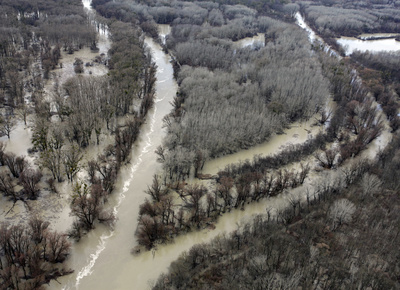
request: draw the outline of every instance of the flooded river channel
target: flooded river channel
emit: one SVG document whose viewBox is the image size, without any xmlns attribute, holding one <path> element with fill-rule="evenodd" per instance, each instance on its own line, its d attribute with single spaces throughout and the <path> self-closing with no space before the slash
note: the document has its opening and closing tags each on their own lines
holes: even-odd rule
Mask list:
<svg viewBox="0 0 400 290">
<path fill-rule="evenodd" d="M 155 149 L 160 145 L 165 134 L 162 124 L 162 118 L 172 110 L 170 103 L 177 92 L 177 85 L 173 78 L 173 72 L 169 56 L 163 53 L 161 47 L 151 39 L 146 38 L 145 42 L 152 51 L 157 67 L 156 100 L 154 108 L 148 112 L 147 122 L 141 129 L 141 135 L 132 152 L 131 164 L 121 170 L 114 193 L 110 198 L 109 203 L 118 219 L 113 229 L 104 228 L 100 225 L 72 247 L 72 254 L 66 264 L 75 270 L 73 274 L 60 278 L 59 283 L 52 281 L 49 289 L 148 289 L 161 273 L 166 271 L 170 263 L 179 257 L 182 252 L 189 249 L 196 243 L 207 242 L 221 233 L 232 231 L 246 219 L 251 219 L 254 214 L 265 213 L 267 207 L 277 209 L 287 205 L 287 198 L 283 195 L 268 199 L 246 206 L 246 211 L 236 210 L 226 214 L 218 220 L 215 229 L 193 232 L 179 237 L 171 244 L 158 246 L 156 251 L 143 253 L 136 256 L 130 254 L 131 249 L 136 245 L 134 234 L 137 224 L 139 206 L 146 197 L 145 190 L 152 180 L 153 174 L 161 172 L 161 166 L 156 161 Z M 235 154 L 210 161 L 205 165 L 204 172 L 213 174 L 226 165 L 233 162 L 250 158 L 256 154 L 265 154 L 274 153 L 291 143 L 299 143 L 303 142 L 318 132 L 319 127 L 312 127 L 310 122 L 295 124 L 282 135 L 276 135 L 269 142 Z M 169 33 L 168 28 L 163 25 L 162 38 Z M 379 146 L 385 146 L 388 140 L 379 140 Z"/>
</svg>

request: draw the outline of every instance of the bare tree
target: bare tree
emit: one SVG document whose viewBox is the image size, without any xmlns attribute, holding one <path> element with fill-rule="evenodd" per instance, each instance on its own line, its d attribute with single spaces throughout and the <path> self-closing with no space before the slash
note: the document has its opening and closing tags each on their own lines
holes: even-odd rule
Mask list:
<svg viewBox="0 0 400 290">
<path fill-rule="evenodd" d="M 73 193 L 71 207 L 71 211 L 70 215 L 75 216 L 78 222 L 74 225 L 75 229 L 71 230 L 76 234 L 78 231 L 80 237 L 80 232 L 76 227 L 85 229 L 87 231 L 92 230 L 97 219 L 100 222 L 104 222 L 111 226 L 114 222 L 115 218 L 112 212 L 104 210 L 103 206 L 106 193 L 99 184 L 95 184 L 90 187 L 85 184 L 76 183 L 73 189 Z"/>
<path fill-rule="evenodd" d="M 25 168 L 27 164 L 27 163 L 24 156 L 19 156 L 17 157 L 14 153 L 10 152 L 4 154 L 4 164 L 7 165 L 7 166 L 14 177 L 18 178 Z"/>
<path fill-rule="evenodd" d="M 0 142 L 0 164 L 1 166 L 5 165 L 4 161 L 5 151 L 6 146 L 4 142 Z"/>
<path fill-rule="evenodd" d="M 50 223 L 47 221 L 45 221 L 40 218 L 36 216 L 31 216 L 31 217 L 28 222 L 28 223 L 30 230 L 30 235 L 35 244 L 40 244 L 44 239 L 49 227 Z"/>
<path fill-rule="evenodd" d="M 24 124 L 26 127 L 27 123 L 27 118 L 31 111 L 29 107 L 23 102 L 24 103 L 19 104 L 16 111 L 19 117 L 24 121 Z"/>
<path fill-rule="evenodd" d="M 43 175 L 39 169 L 33 169 L 27 168 L 29 169 L 26 169 L 20 174 L 19 179 L 20 184 L 23 186 L 24 192 L 26 194 L 32 199 L 36 199 L 38 194 L 40 191 L 38 184 L 40 181 Z"/>
<path fill-rule="evenodd" d="M 74 72 L 77 74 L 83 73 L 84 71 L 83 62 L 80 58 L 76 58 L 74 64 L 73 63 L 74 67 Z"/>
<path fill-rule="evenodd" d="M 157 175 L 154 175 L 153 178 L 153 182 L 151 186 L 150 185 L 146 191 L 147 194 L 149 194 L 154 202 L 160 202 L 161 198 L 168 193 L 168 189 L 163 187 L 160 183 L 159 179 Z"/>
<path fill-rule="evenodd" d="M 228 206 L 228 208 L 231 206 L 232 202 L 232 197 L 231 192 L 230 192 L 234 184 L 234 180 L 230 177 L 227 177 L 223 176 L 220 181 L 220 182 L 217 187 L 217 191 L 218 195 L 224 202 L 223 210 L 224 212 Z"/>
<path fill-rule="evenodd" d="M 352 221 L 352 216 L 356 210 L 356 208 L 354 204 L 347 199 L 339 199 L 332 204 L 329 210 L 328 216 L 330 220 L 332 223 L 332 229 L 334 230 L 340 226 L 345 223 L 348 223 Z"/>
<path fill-rule="evenodd" d="M 15 129 L 16 125 L 16 123 L 12 116 L 8 115 L 5 115 L 7 116 L 1 118 L 0 121 L 0 133 L 7 136 L 8 138 L 9 140 L 10 138 L 11 132 Z"/>
<path fill-rule="evenodd" d="M 299 212 L 301 208 L 300 197 L 299 192 L 296 190 L 291 190 L 287 195 L 287 199 L 292 207 L 293 211 L 293 216 L 296 216 L 296 208 L 297 210 L 297 207 Z"/>
<path fill-rule="evenodd" d="M 64 261 L 69 254 L 70 250 L 71 243 L 67 240 L 66 235 L 62 234 L 57 233 L 59 232 L 53 231 L 55 232 L 50 232 L 46 234 L 47 248 L 47 259 L 52 263 L 59 263 Z"/>
<path fill-rule="evenodd" d="M 81 168 L 79 164 L 83 157 L 83 156 L 78 146 L 72 145 L 69 149 L 65 151 L 64 158 L 64 162 L 65 173 L 66 173 L 69 180 L 72 181 L 77 173 L 79 172 Z"/>
<path fill-rule="evenodd" d="M 74 188 L 72 201 L 71 206 L 71 211 L 70 215 L 76 217 L 80 224 L 87 230 L 93 229 L 95 220 L 98 218 L 101 208 L 96 197 L 90 195 L 90 188 L 85 184 L 79 184 L 77 183 Z"/>
<path fill-rule="evenodd" d="M 370 196 L 377 193 L 381 190 L 383 184 L 379 177 L 376 175 L 368 173 L 365 173 L 361 180 L 362 194 L 364 196 Z"/>
<path fill-rule="evenodd" d="M 12 197 L 13 201 L 15 202 L 18 200 L 19 196 L 17 192 L 15 190 L 15 186 L 11 177 L 8 173 L 4 172 L 1 172 L 0 175 L 0 192 L 2 192 L 4 196 L 8 196 Z"/>
<path fill-rule="evenodd" d="M 328 110 L 322 108 L 318 110 L 318 114 L 315 118 L 317 122 L 317 124 L 322 125 L 323 125 L 328 121 L 331 116 L 333 112 L 332 109 L 328 109 Z"/>
<path fill-rule="evenodd" d="M 333 149 L 326 149 L 321 152 L 322 153 L 317 153 L 314 155 L 317 160 L 318 160 L 320 165 L 325 168 L 332 168 L 337 162 L 337 157 L 339 153 L 339 150 L 335 148 L 331 148 Z"/>
<path fill-rule="evenodd" d="M 144 245 L 147 249 L 151 249 L 155 244 L 157 240 L 162 241 L 166 238 L 165 235 L 166 234 L 165 227 L 161 222 L 158 217 L 151 217 L 147 215 L 143 215 L 139 217 L 139 222 L 137 230 L 135 236 L 136 234 L 139 244 Z"/>
<path fill-rule="evenodd" d="M 192 186 L 187 186 L 180 195 L 184 202 L 184 207 L 188 209 L 191 213 L 191 219 L 193 223 L 199 223 L 204 213 L 201 202 L 200 202 L 202 197 L 207 193 L 207 189 L 203 186 L 194 185 Z"/>
<path fill-rule="evenodd" d="M 53 179 L 59 182 L 63 181 L 62 180 L 62 166 L 64 159 L 64 153 L 62 149 L 64 145 L 64 138 L 63 133 L 60 128 L 53 127 L 47 137 L 46 145 L 47 143 L 46 149 L 41 152 L 40 157 L 41 157 L 40 161 L 42 166 L 49 169 L 53 175 Z"/>
</svg>

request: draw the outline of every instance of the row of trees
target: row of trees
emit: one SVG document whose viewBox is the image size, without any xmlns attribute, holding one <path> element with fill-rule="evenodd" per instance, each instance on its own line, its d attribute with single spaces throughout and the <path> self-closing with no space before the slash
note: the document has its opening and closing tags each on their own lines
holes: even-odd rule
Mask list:
<svg viewBox="0 0 400 290">
<path fill-rule="evenodd" d="M 329 1 L 329 3 L 320 2 L 312 3 L 298 1 L 298 3 L 307 20 L 315 30 L 324 37 L 328 38 L 333 37 L 338 37 L 342 35 L 349 36 L 356 36 L 363 33 L 399 32 L 399 7 L 388 3 L 376 3 L 368 1 L 352 2 Z"/>
<path fill-rule="evenodd" d="M 397 52 L 379 52 L 375 54 L 364 52 L 355 51 L 352 55 L 351 58 L 359 71 L 364 83 L 368 87 L 387 116 L 393 131 L 396 131 L 400 126 L 400 118 L 398 113 L 399 106 L 398 99 L 400 95 L 400 86 L 399 55 Z"/>
<path fill-rule="evenodd" d="M 255 288 L 286 289 L 324 287 L 330 288 L 353 287 L 361 288 L 374 287 L 398 288 L 397 245 L 399 239 L 398 218 L 399 199 L 394 191 L 382 181 L 387 175 L 380 170 L 381 166 L 375 163 L 361 162 L 342 170 L 338 177 L 332 180 L 328 178 L 321 179 L 314 187 L 302 189 L 302 194 L 288 194 L 288 206 L 285 210 L 267 208 L 267 213 L 257 217 L 250 223 L 241 226 L 229 235 L 221 235 L 208 244 L 197 244 L 170 265 L 169 272 L 159 278 L 153 289 L 163 289 L 232 288 Z M 306 201 L 301 201 L 298 197 L 303 195 L 307 197 Z M 394 148 L 398 142 L 398 138 L 390 147 Z M 397 164 L 398 160 L 392 162 L 385 158 L 388 163 Z"/>
<path fill-rule="evenodd" d="M 96 223 L 99 222 L 112 226 L 115 220 L 112 210 L 106 208 L 106 204 L 109 196 L 114 189 L 118 173 L 124 163 L 129 161 L 131 151 L 134 144 L 139 135 L 141 126 L 147 113 L 147 110 L 151 108 L 143 104 L 143 116 L 132 119 L 117 128 L 114 136 L 115 144 L 106 147 L 103 154 L 99 155 L 96 159 L 88 161 L 86 166 L 88 177 L 88 182 L 76 182 L 73 188 L 71 207 L 71 214 L 75 219 L 72 227 L 69 232 L 69 236 L 79 240 L 82 235 L 94 228 Z M 142 103 L 147 101 L 143 98 Z"/>
<path fill-rule="evenodd" d="M 107 0 L 93 0 L 92 5 L 103 15 L 108 15 L 108 17 L 114 17 L 120 20 L 129 21 L 133 19 L 132 11 L 136 14 L 141 22 L 150 20 L 159 23 L 168 23 L 181 24 L 185 23 L 196 24 L 202 24 L 205 20 L 214 25 L 222 25 L 226 21 L 247 16 L 262 15 L 267 15 L 281 18 L 292 22 L 291 14 L 299 9 L 297 4 L 272 1 L 234 1 L 230 0 L 206 1 L 175 1 L 170 3 L 166 3 L 162 1 L 153 1 L 144 3 L 140 1 L 133 2 L 124 0 L 115 1 Z M 220 11 L 224 12 L 221 15 Z"/>
<path fill-rule="evenodd" d="M 346 81 L 353 83 L 349 86 L 353 89 L 347 97 L 342 99 L 341 103 L 345 110 L 345 120 L 336 129 L 343 134 L 351 134 L 356 136 L 351 141 L 343 136 L 343 143 L 338 147 L 329 148 L 325 146 L 332 135 L 318 135 L 304 144 L 288 148 L 279 154 L 269 157 L 256 157 L 252 163 L 248 162 L 237 165 L 230 165 L 223 171 L 218 173 L 217 185 L 212 196 L 205 187 L 191 186 L 180 190 L 178 181 L 177 191 L 182 200 L 183 208 L 188 208 L 190 215 L 185 215 L 181 210 L 177 216 L 172 197 L 168 193 L 168 189 L 160 184 L 159 180 L 155 176 L 152 187 L 147 190 L 153 201 L 146 201 L 141 207 L 137 236 L 140 244 L 150 248 L 157 242 L 165 242 L 173 234 L 180 231 L 183 222 L 190 221 L 189 225 L 196 224 L 199 228 L 202 218 L 207 218 L 208 223 L 212 221 L 212 217 L 216 217 L 232 207 L 243 207 L 248 200 L 258 201 L 262 198 L 275 195 L 280 193 L 289 187 L 293 188 L 303 183 L 310 169 L 308 165 L 301 164 L 301 171 L 296 173 L 285 170 L 278 170 L 271 175 L 270 169 L 285 165 L 296 160 L 291 160 L 289 156 L 298 155 L 298 159 L 309 155 L 319 148 L 323 150 L 314 154 L 322 167 L 331 168 L 358 154 L 374 139 L 380 134 L 382 127 L 377 116 L 376 107 L 372 107 L 371 101 L 362 90 L 362 85 L 350 78 Z M 177 176 L 187 176 L 191 168 L 187 159 L 181 158 L 186 162 L 186 166 L 174 167 Z M 161 161 L 166 162 L 163 148 L 161 147 L 156 151 Z M 294 213 L 299 201 L 293 201 Z M 320 194 L 319 189 L 314 194 L 314 199 Z M 337 111 L 336 116 L 344 117 Z M 335 126 L 335 122 L 330 122 L 330 126 Z M 337 134 L 334 139 L 341 139 Z M 203 207 L 200 206 L 203 198 Z M 333 223 L 340 223 L 340 220 Z"/>
<path fill-rule="evenodd" d="M 154 104 L 155 91 L 154 91 L 156 67 L 152 60 L 151 53 L 145 47 L 139 31 L 131 24 L 119 22 L 114 22 L 110 27 L 113 43 L 109 53 L 111 57 L 108 62 L 110 71 L 107 77 L 97 78 L 77 77 L 70 80 L 63 86 L 69 97 L 60 102 L 60 112 L 67 112 L 64 117 L 68 128 L 74 128 L 66 132 L 66 136 L 71 143 L 76 143 L 82 147 L 87 146 L 91 140 L 92 133 L 96 133 L 96 144 L 99 145 L 99 136 L 105 128 L 114 136 L 114 144 L 107 146 L 102 154 L 95 159 L 87 161 L 86 167 L 88 176 L 87 182 L 78 182 L 74 185 L 71 207 L 71 215 L 76 218 L 69 233 L 71 237 L 78 239 L 85 233 L 94 228 L 97 222 L 112 225 L 115 219 L 113 212 L 105 207 L 108 197 L 113 191 L 118 173 L 123 164 L 129 161 L 131 149 L 139 135 L 141 126 L 144 122 L 148 112 Z M 118 120 L 120 116 L 125 116 L 124 121 Z"/>
<path fill-rule="evenodd" d="M 384 127 L 385 115 L 381 114 L 378 106 L 370 95 L 368 89 L 362 82 L 356 71 L 351 69 L 351 66 L 339 60 L 335 57 L 329 56 L 325 53 L 320 53 L 321 62 L 324 63 L 323 69 L 323 73 L 331 82 L 331 89 L 334 99 L 337 103 L 336 113 L 331 117 L 327 131 L 327 135 L 329 139 L 339 141 L 339 145 L 334 148 L 327 148 L 322 155 L 317 156 L 322 166 L 328 168 L 338 165 L 346 160 L 359 154 L 369 144 L 380 135 Z"/>
<path fill-rule="evenodd" d="M 301 170 L 280 170 L 263 173 L 259 172 L 242 174 L 235 177 L 230 176 L 227 172 L 220 172 L 216 184 L 211 188 L 207 188 L 202 185 L 185 185 L 178 183 L 175 188 L 179 199 L 174 198 L 174 194 L 155 174 L 152 185 L 146 190 L 150 197 L 140 206 L 139 221 L 136 235 L 139 244 L 149 249 L 153 248 L 156 244 L 166 242 L 174 236 L 195 228 L 200 228 L 216 221 L 220 215 L 234 208 L 244 209 L 246 203 L 277 195 L 288 188 L 294 188 L 302 184 L 306 178 L 311 168 L 307 165 L 301 165 Z"/>
</svg>

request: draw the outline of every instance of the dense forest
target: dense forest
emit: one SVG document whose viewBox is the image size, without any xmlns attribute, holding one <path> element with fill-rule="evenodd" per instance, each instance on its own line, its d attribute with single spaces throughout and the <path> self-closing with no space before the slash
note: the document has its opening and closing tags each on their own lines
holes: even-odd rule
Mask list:
<svg viewBox="0 0 400 290">
<path fill-rule="evenodd" d="M 251 223 L 242 225 L 232 233 L 220 236 L 208 244 L 200 244 L 193 247 L 170 266 L 168 274 L 162 275 L 152 289 L 212 289 L 241 288 L 294 289 L 299 287 L 307 289 L 321 288 L 347 289 L 351 288 L 398 289 L 398 268 L 397 245 L 399 237 L 399 219 L 398 215 L 399 201 L 398 163 L 399 137 L 397 132 L 391 143 L 372 161 L 359 160 L 326 175 L 311 186 L 299 189 L 300 195 L 287 192 L 287 208 L 282 210 L 267 208 L 267 213 L 254 219 Z M 236 173 L 252 167 L 249 164 L 238 168 L 233 168 Z M 299 196 L 307 197 L 302 200 Z"/>
<path fill-rule="evenodd" d="M 145 22 L 172 23 L 172 33 L 167 37 L 166 47 L 175 58 L 177 79 L 180 89 L 174 104 L 176 110 L 166 117 L 165 124 L 168 129 L 168 136 L 162 149 L 165 159 L 164 166 L 167 171 L 176 171 L 176 167 L 191 166 L 197 152 L 202 150 L 202 155 L 214 157 L 244 149 L 267 140 L 274 132 L 278 132 L 294 121 L 308 118 L 321 108 L 329 96 L 328 81 L 321 76 L 319 60 L 310 54 L 310 44 L 305 33 L 299 27 L 265 16 L 259 16 L 256 10 L 244 6 L 220 5 L 207 2 L 192 3 L 175 1 L 173 7 L 135 5 L 131 2 L 123 2 L 120 4 L 113 2 L 103 6 L 130 8 L 132 12 L 151 19 Z M 256 32 L 265 33 L 266 42 L 264 48 L 238 47 L 233 41 L 256 34 Z M 171 19 L 161 19 L 160 15 L 164 8 L 170 12 Z M 190 164 L 176 164 L 180 160 Z"/>
<path fill-rule="evenodd" d="M 381 105 L 382 110 L 385 112 L 390 123 L 392 130 L 395 131 L 400 128 L 400 118 L 398 113 L 399 107 L 398 101 L 400 94 L 400 89 L 399 52 L 381 52 L 373 54 L 368 52 L 363 53 L 356 51 L 351 56 L 351 60 L 353 64 L 358 70 L 365 84 L 374 96 L 374 97 Z"/>
</svg>

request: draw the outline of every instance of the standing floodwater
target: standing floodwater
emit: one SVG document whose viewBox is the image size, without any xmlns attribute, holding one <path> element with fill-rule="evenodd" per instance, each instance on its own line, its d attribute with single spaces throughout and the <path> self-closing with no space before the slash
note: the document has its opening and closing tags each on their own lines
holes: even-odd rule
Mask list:
<svg viewBox="0 0 400 290">
<path fill-rule="evenodd" d="M 400 42 L 395 40 L 394 38 L 383 39 L 369 40 L 364 40 L 352 37 L 342 37 L 337 39 L 337 42 L 342 46 L 343 46 L 346 52 L 346 55 L 350 55 L 353 51 L 358 50 L 362 52 L 368 51 L 371 52 L 375 52 L 384 51 L 388 52 L 395 51 L 400 51 Z M 374 34 L 370 37 L 382 37 L 382 34 Z"/>
</svg>

